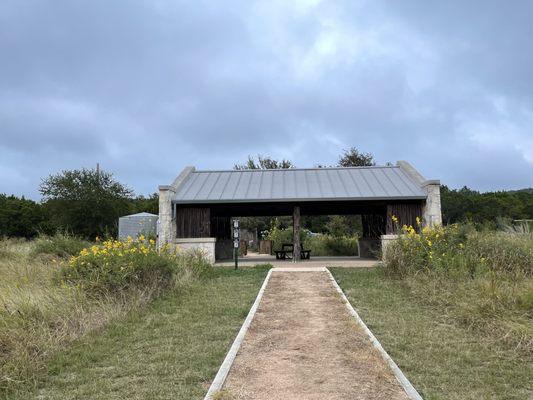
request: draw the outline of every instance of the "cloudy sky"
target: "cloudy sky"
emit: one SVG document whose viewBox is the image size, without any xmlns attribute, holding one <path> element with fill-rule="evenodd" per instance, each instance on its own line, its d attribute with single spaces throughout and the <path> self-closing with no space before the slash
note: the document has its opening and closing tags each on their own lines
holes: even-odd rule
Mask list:
<svg viewBox="0 0 533 400">
<path fill-rule="evenodd" d="M 39 199 L 37 188 L 41 178 L 64 169 L 101 166 L 142 195 L 156 191 L 157 185 L 170 183 L 183 167 L 191 164 L 201 169 L 225 169 L 255 153 L 289 159 L 301 167 L 335 163 L 342 150 L 352 146 L 374 154 L 379 163 L 404 159 L 411 161 L 427 178 L 437 178 L 452 187 L 468 186 L 483 191 L 533 186 L 533 1 L 378 1 L 276 0 L 258 1 L 149 0 L 145 1 L 1 0 L 0 5 L 0 191 Z"/>
</svg>

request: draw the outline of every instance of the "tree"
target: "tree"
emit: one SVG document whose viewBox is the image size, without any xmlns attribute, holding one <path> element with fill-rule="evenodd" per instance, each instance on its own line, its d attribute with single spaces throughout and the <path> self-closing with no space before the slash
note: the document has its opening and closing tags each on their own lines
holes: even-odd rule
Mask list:
<svg viewBox="0 0 533 400">
<path fill-rule="evenodd" d="M 295 167 L 291 161 L 283 159 L 279 161 L 273 159 L 268 156 L 257 155 L 257 162 L 254 157 L 248 156 L 247 162 L 243 164 L 235 164 L 234 167 L 235 170 L 256 169 L 287 169 Z"/>
<path fill-rule="evenodd" d="M 141 195 L 136 197 L 132 199 L 132 208 L 131 212 L 134 213 L 146 212 L 154 214 L 159 214 L 159 197 L 158 193 L 154 193 L 147 197 Z"/>
<path fill-rule="evenodd" d="M 374 157 L 371 153 L 360 153 L 354 146 L 349 149 L 344 151 L 340 158 L 339 157 L 338 166 L 343 167 L 371 166 L 376 165 Z"/>
<path fill-rule="evenodd" d="M 51 175 L 42 181 L 40 188 L 45 207 L 50 213 L 51 222 L 56 229 L 65 229 L 86 237 L 92 239 L 97 236 L 112 235 L 116 234 L 119 217 L 128 213 L 131 209 L 132 190 L 115 180 L 112 174 L 104 171 L 99 171 L 92 169 L 64 171 L 56 175 Z"/>
<path fill-rule="evenodd" d="M 443 220 L 446 223 L 451 223 L 465 221 L 470 221 L 481 224 L 488 224 L 494 227 L 499 219 L 533 219 L 533 194 L 527 189 L 516 191 L 509 191 L 489 192 L 483 193 L 464 187 L 460 189 L 450 189 L 444 185 L 441 188 L 441 197 Z"/>
<path fill-rule="evenodd" d="M 31 200 L 26 199 L 23 197 L 19 198 L 12 195 L 8 196 L 4 194 L 0 194 L 0 237 L 4 236 L 11 237 L 23 237 L 30 238 L 36 236 L 41 231 L 46 230 L 45 221 L 45 214 L 41 205 Z"/>
</svg>

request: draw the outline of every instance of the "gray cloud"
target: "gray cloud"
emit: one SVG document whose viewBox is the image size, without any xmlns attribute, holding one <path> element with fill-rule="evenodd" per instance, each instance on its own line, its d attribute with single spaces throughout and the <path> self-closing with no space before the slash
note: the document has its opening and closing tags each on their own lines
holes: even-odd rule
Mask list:
<svg viewBox="0 0 533 400">
<path fill-rule="evenodd" d="M 408 159 L 430 178 L 438 178 L 453 187 L 467 185 L 484 191 L 530 186 L 533 181 L 533 52 L 530 44 L 533 28 L 528 19 L 533 10 L 531 2 L 458 2 L 322 1 L 317 0 L 245 2 L 107 1 L 7 1 L 0 3 L 0 191 L 36 197 L 40 178 L 63 169 L 94 166 L 98 162 L 140 193 L 154 192 L 158 184 L 169 182 L 186 164 L 204 168 L 228 168 L 252 154 L 268 154 L 278 158 L 289 158 L 300 166 L 334 163 L 342 149 L 352 146 L 374 153 L 380 162 Z"/>
</svg>

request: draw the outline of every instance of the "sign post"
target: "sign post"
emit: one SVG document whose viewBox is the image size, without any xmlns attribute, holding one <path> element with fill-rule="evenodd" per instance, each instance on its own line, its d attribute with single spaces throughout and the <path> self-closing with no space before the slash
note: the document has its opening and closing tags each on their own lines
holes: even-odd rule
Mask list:
<svg viewBox="0 0 533 400">
<path fill-rule="evenodd" d="M 235 270 L 239 269 L 238 268 L 238 260 L 240 239 L 240 235 L 239 220 L 233 220 L 233 251 L 235 266 Z"/>
</svg>

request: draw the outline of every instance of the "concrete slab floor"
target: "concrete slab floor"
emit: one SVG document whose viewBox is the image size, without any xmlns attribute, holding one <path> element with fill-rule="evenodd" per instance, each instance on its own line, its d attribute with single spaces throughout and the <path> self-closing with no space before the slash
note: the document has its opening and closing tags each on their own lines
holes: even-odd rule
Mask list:
<svg viewBox="0 0 533 400">
<path fill-rule="evenodd" d="M 307 267 L 334 267 L 357 268 L 365 268 L 374 267 L 380 265 L 382 261 L 375 259 L 365 259 L 357 257 L 314 257 L 312 256 L 310 260 L 302 260 L 298 262 L 294 262 L 291 260 L 278 260 L 273 256 L 266 255 L 262 254 L 252 253 L 244 257 L 239 257 L 239 266 L 252 266 L 260 264 L 271 264 L 275 267 L 288 267 L 292 268 Z M 215 266 L 234 266 L 234 260 L 223 260 L 215 262 Z"/>
</svg>

